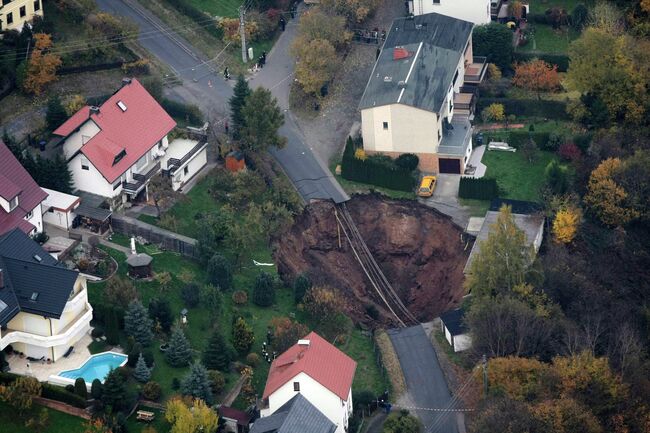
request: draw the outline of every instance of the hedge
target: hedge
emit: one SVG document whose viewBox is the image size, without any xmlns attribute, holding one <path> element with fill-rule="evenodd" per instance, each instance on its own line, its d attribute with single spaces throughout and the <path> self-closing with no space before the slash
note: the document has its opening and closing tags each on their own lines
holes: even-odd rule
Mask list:
<svg viewBox="0 0 650 433">
<path fill-rule="evenodd" d="M 509 130 L 511 131 L 488 132 L 483 132 L 484 139 L 484 143 L 487 144 L 491 141 L 506 141 L 511 147 L 518 148 L 522 147 L 531 137 L 537 146 L 539 148 L 543 150 L 557 150 L 547 148 L 549 141 L 550 133 L 546 132 L 531 132 L 524 130 Z"/>
<path fill-rule="evenodd" d="M 486 97 L 478 99 L 476 108 L 479 113 L 488 106 L 494 103 L 504 105 L 506 115 L 513 114 L 517 116 L 536 117 L 541 117 L 551 119 L 563 120 L 567 118 L 566 109 L 567 103 L 563 101 L 528 99 L 502 98 L 491 98 Z"/>
<path fill-rule="evenodd" d="M 45 398 L 62 402 L 83 409 L 88 406 L 87 401 L 78 395 L 69 392 L 61 387 L 41 382 L 42 391 L 41 396 Z M 14 382 L 18 378 L 23 376 L 6 372 L 0 372 L 0 384 L 4 385 L 8 385 Z"/>
<path fill-rule="evenodd" d="M 211 34 L 220 39 L 223 37 L 223 31 L 216 25 L 207 25 L 209 20 L 211 19 L 211 16 L 196 8 L 189 2 L 185 0 L 168 0 L 169 3 L 181 13 L 187 16 L 198 24 Z"/>
<path fill-rule="evenodd" d="M 498 187 L 495 179 L 487 178 L 475 178 L 461 177 L 459 187 L 459 197 L 462 198 L 484 200 L 492 200 L 498 196 Z"/>
<path fill-rule="evenodd" d="M 162 106 L 169 115 L 177 119 L 182 119 L 187 121 L 191 124 L 198 126 L 201 126 L 204 122 L 203 116 L 199 108 L 195 105 L 185 104 L 165 98 L 163 98 L 161 104 Z"/>
<path fill-rule="evenodd" d="M 372 156 L 362 160 L 355 158 L 355 146 L 352 140 L 348 138 L 341 165 L 342 177 L 348 180 L 370 184 L 395 190 L 410 192 L 414 190 L 417 180 L 417 176 L 415 176 L 413 171 L 399 167 L 391 160 L 390 162 L 376 156 Z"/>
<path fill-rule="evenodd" d="M 514 52 L 512 58 L 513 56 L 513 62 L 527 62 L 534 59 L 539 59 L 553 65 L 557 65 L 558 72 L 566 72 L 569 67 L 569 56 L 562 54 L 535 53 L 525 52 Z"/>
</svg>

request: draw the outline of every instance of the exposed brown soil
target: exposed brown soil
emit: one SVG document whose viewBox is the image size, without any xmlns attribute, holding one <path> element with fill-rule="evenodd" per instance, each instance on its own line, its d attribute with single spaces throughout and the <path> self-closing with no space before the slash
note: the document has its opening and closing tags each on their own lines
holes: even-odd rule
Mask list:
<svg viewBox="0 0 650 433">
<path fill-rule="evenodd" d="M 471 248 L 471 239 L 447 217 L 414 201 L 395 201 L 376 195 L 359 195 L 352 198 L 347 204 L 348 210 L 371 251 L 388 279 L 410 311 L 421 321 L 427 321 L 459 302 L 463 294 L 463 269 Z M 340 248 L 334 203 L 321 201 L 310 204 L 296 220 L 292 228 L 276 242 L 275 259 L 280 274 L 286 281 L 292 281 L 295 276 L 303 272 L 307 272 L 316 284 L 324 284 L 339 288 L 348 301 L 349 313 L 354 320 L 369 324 L 374 321 L 367 314 L 368 305 L 374 305 L 380 312 L 379 322 L 390 323 L 392 319 L 377 296 L 342 233 Z"/>
</svg>

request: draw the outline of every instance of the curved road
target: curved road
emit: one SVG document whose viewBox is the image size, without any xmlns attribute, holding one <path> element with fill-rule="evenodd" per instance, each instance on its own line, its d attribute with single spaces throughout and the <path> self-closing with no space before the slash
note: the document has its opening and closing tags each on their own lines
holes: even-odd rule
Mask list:
<svg viewBox="0 0 650 433">
<path fill-rule="evenodd" d="M 220 72 L 223 68 L 223 56 L 213 59 L 207 59 L 187 40 L 174 31 L 143 7 L 133 0 L 95 0 L 101 9 L 114 15 L 127 17 L 138 25 L 140 32 L 139 43 L 173 71 L 183 83 L 170 89 L 171 97 L 200 106 L 203 112 L 211 116 L 228 114 L 228 100 L 232 94 L 232 86 L 222 78 Z M 297 27 L 295 20 L 289 20 L 285 31 L 277 41 L 272 52 L 267 55 L 267 66 L 256 74 L 250 81 L 252 87 L 263 86 L 269 88 L 277 99 L 280 106 L 285 112 L 285 123 L 280 130 L 281 134 L 287 138 L 287 145 L 282 149 L 272 149 L 271 151 L 305 201 L 308 202 L 312 199 L 331 199 L 338 203 L 350 199 L 332 175 L 324 162 L 313 152 L 300 128 L 289 111 L 289 92 L 294 66 L 294 62 L 289 53 L 289 46 L 295 35 Z"/>
</svg>

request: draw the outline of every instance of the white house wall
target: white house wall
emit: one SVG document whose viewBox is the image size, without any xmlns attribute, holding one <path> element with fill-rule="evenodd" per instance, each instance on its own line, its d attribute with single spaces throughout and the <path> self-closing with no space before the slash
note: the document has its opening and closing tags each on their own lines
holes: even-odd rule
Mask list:
<svg viewBox="0 0 650 433">
<path fill-rule="evenodd" d="M 437 114 L 402 104 L 393 104 L 362 110 L 362 131 L 364 146 L 366 150 L 382 152 L 417 153 L 433 153 L 437 150 L 439 125 Z M 388 122 L 388 129 L 383 128 L 383 122 Z"/>
<path fill-rule="evenodd" d="M 74 187 L 77 189 L 99 195 L 105 197 L 114 197 L 122 193 L 122 189 L 121 184 L 117 189 L 113 190 L 112 184 L 109 183 L 96 168 L 93 164 L 80 154 L 78 154 L 68 163 L 72 176 Z M 81 169 L 81 162 L 83 157 L 88 163 L 88 170 Z"/>
<path fill-rule="evenodd" d="M 271 415 L 284 404 L 297 394 L 293 387 L 294 382 L 300 382 L 300 393 L 324 415 L 337 426 L 336 433 L 345 433 L 348 421 L 352 408 L 351 389 L 347 401 L 344 401 L 334 393 L 304 373 L 300 373 L 292 379 L 288 381 L 281 387 L 269 396 L 269 408 L 261 410 L 261 416 L 263 417 Z"/>
<path fill-rule="evenodd" d="M 44 212 L 42 217 L 44 222 L 67 230 L 71 227 L 73 219 L 76 218 L 72 211 L 65 212 L 53 208 L 51 213 L 49 210 Z"/>
<path fill-rule="evenodd" d="M 409 0 L 409 10 L 415 15 L 420 15 L 430 13 L 437 13 L 472 22 L 478 25 L 483 24 L 487 24 L 491 22 L 490 13 L 490 0 L 440 0 L 438 4 L 434 4 L 432 0 Z"/>
<path fill-rule="evenodd" d="M 466 350 L 470 348 L 471 346 L 471 336 L 468 334 L 459 334 L 461 335 L 454 336 L 453 340 L 454 342 L 453 346 L 454 352 L 458 352 Z"/>
<path fill-rule="evenodd" d="M 77 131 L 68 136 L 63 144 L 63 151 L 66 159 L 70 159 L 78 150 L 101 130 L 92 119 L 88 119 Z"/>
<path fill-rule="evenodd" d="M 31 212 L 30 218 L 26 218 L 27 221 L 32 224 L 36 228 L 36 232 L 39 233 L 43 231 L 43 225 L 42 212 L 41 203 L 39 203 Z"/>
<path fill-rule="evenodd" d="M 181 188 L 184 184 L 201 170 L 207 163 L 207 145 L 202 150 L 198 152 L 187 162 L 177 169 L 172 179 L 172 187 L 174 191 L 176 191 Z M 185 172 L 187 168 L 187 174 Z"/>
</svg>

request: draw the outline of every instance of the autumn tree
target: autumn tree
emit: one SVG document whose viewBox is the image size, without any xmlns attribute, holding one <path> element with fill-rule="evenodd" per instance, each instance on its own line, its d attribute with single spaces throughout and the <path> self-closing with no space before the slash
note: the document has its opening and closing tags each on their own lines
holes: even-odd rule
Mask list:
<svg viewBox="0 0 650 433">
<path fill-rule="evenodd" d="M 345 304 L 343 299 L 338 291 L 329 287 L 313 287 L 308 290 L 303 299 L 303 305 L 311 320 L 311 324 L 323 335 L 327 338 L 333 339 L 342 333 L 346 332 L 350 325 L 350 320 L 344 313 Z"/>
<path fill-rule="evenodd" d="M 502 122 L 505 118 L 505 109 L 503 104 L 496 103 L 492 103 L 481 112 L 481 116 L 484 122 Z"/>
<path fill-rule="evenodd" d="M 299 40 L 301 45 L 305 45 L 314 40 L 323 40 L 327 41 L 335 48 L 339 48 L 351 39 L 351 34 L 346 28 L 345 18 L 342 16 L 331 14 L 322 8 L 313 8 L 302 14 L 298 27 L 298 35 L 296 42 Z"/>
<path fill-rule="evenodd" d="M 594 214 L 605 224 L 611 226 L 622 226 L 627 224 L 637 218 L 640 214 L 634 209 L 627 206 L 628 194 L 626 190 L 616 182 L 616 176 L 622 172 L 622 161 L 618 158 L 608 158 L 602 162 L 591 174 L 588 182 L 586 195 L 584 197 L 584 201 Z"/>
<path fill-rule="evenodd" d="M 218 415 L 200 399 L 195 399 L 189 405 L 179 398 L 172 398 L 167 403 L 165 409 L 165 418 L 171 426 L 170 433 L 193 433 L 197 432 L 208 433 L 213 433 L 217 431 L 218 425 Z"/>
<path fill-rule="evenodd" d="M 284 116 L 281 111 L 276 98 L 274 98 L 269 90 L 262 88 L 256 88 L 250 95 L 246 97 L 246 102 L 241 112 L 245 123 L 241 129 L 241 148 L 250 152 L 256 152 L 266 150 L 271 147 L 282 148 L 286 142 L 286 138 L 278 135 L 278 130 L 284 123 Z"/>
<path fill-rule="evenodd" d="M 160 172 L 150 179 L 147 189 L 149 198 L 152 200 L 156 209 L 158 216 L 160 216 L 162 211 L 170 207 L 177 201 L 185 197 L 184 195 L 179 192 L 173 190 L 171 179 L 164 176 Z"/>
<path fill-rule="evenodd" d="M 572 242 L 576 235 L 580 224 L 581 216 L 580 208 L 574 207 L 567 207 L 569 208 L 562 209 L 557 212 L 553 221 L 552 231 L 556 242 L 568 244 Z"/>
<path fill-rule="evenodd" d="M 32 407 L 33 397 L 40 397 L 42 388 L 40 383 L 36 378 L 30 377 L 18 377 L 16 380 L 8 385 L 0 385 L 0 400 L 4 401 L 17 410 L 19 414 L 21 414 Z"/>
<path fill-rule="evenodd" d="M 533 259 L 533 247 L 527 245 L 525 233 L 516 226 L 510 207 L 504 205 L 500 210 L 496 221 L 490 228 L 488 238 L 484 241 L 479 241 L 480 249 L 471 262 L 468 276 L 466 282 L 468 288 L 476 296 L 494 296 L 498 294 L 509 294 L 514 286 L 523 283 L 526 272 Z"/>
<path fill-rule="evenodd" d="M 547 426 L 549 430 L 555 433 L 601 433 L 604 431 L 599 421 L 586 406 L 571 398 L 548 399 L 530 407 L 533 415 Z"/>
<path fill-rule="evenodd" d="M 300 323 L 287 317 L 274 317 L 271 321 L 271 325 L 273 329 L 273 347 L 276 352 L 282 353 L 295 344 L 300 339 L 309 333 L 309 330 L 307 326 Z"/>
<path fill-rule="evenodd" d="M 223 31 L 223 41 L 227 43 L 232 43 L 236 45 L 240 45 L 241 41 L 239 27 L 239 19 L 235 18 L 221 18 L 218 23 L 218 27 Z M 249 41 L 254 40 L 258 33 L 259 29 L 257 23 L 253 21 L 247 20 L 245 24 L 245 30 L 246 40 Z"/>
<path fill-rule="evenodd" d="M 52 52 L 53 44 L 51 35 L 42 33 L 38 33 L 34 35 L 35 42 L 33 50 L 27 66 L 27 74 L 23 84 L 23 90 L 28 93 L 37 95 L 41 94 L 45 86 L 56 79 L 56 72 L 58 68 L 62 63 L 60 56 Z"/>
<path fill-rule="evenodd" d="M 515 86 L 537 93 L 538 100 L 541 100 L 541 92 L 553 92 L 560 88 L 560 78 L 557 69 L 557 65 L 552 65 L 542 60 L 535 59 L 528 62 L 515 64 L 515 74 L 512 81 Z"/>
<path fill-rule="evenodd" d="M 255 339 L 253 329 L 242 317 L 238 317 L 233 325 L 232 334 L 232 339 L 234 348 L 241 354 L 245 354 L 249 351 L 253 344 Z"/>
<path fill-rule="evenodd" d="M 72 116 L 86 105 L 86 99 L 82 95 L 76 94 L 77 95 L 72 95 L 65 105 L 65 111 L 68 116 Z"/>
<path fill-rule="evenodd" d="M 319 98 L 322 96 L 321 88 L 331 81 L 339 67 L 340 63 L 340 59 L 333 45 L 328 41 L 324 39 L 316 39 L 306 42 L 301 39 L 297 39 L 292 46 L 292 52 L 297 59 L 297 63 L 295 72 L 296 78 L 305 93 L 313 95 Z"/>
<path fill-rule="evenodd" d="M 624 29 L 624 18 L 623 13 L 615 4 L 601 0 L 588 9 L 587 24 L 588 26 L 613 35 L 619 35 Z"/>
<path fill-rule="evenodd" d="M 468 433 L 507 432 L 545 433 L 549 431 L 542 421 L 535 417 L 527 404 L 505 397 L 499 397 L 486 400 L 482 403 L 480 409 L 468 427 Z"/>
<path fill-rule="evenodd" d="M 320 3 L 320 7 L 324 10 L 333 15 L 335 14 L 344 16 L 349 25 L 361 23 L 377 8 L 379 3 L 378 0 L 322 0 Z"/>
</svg>

